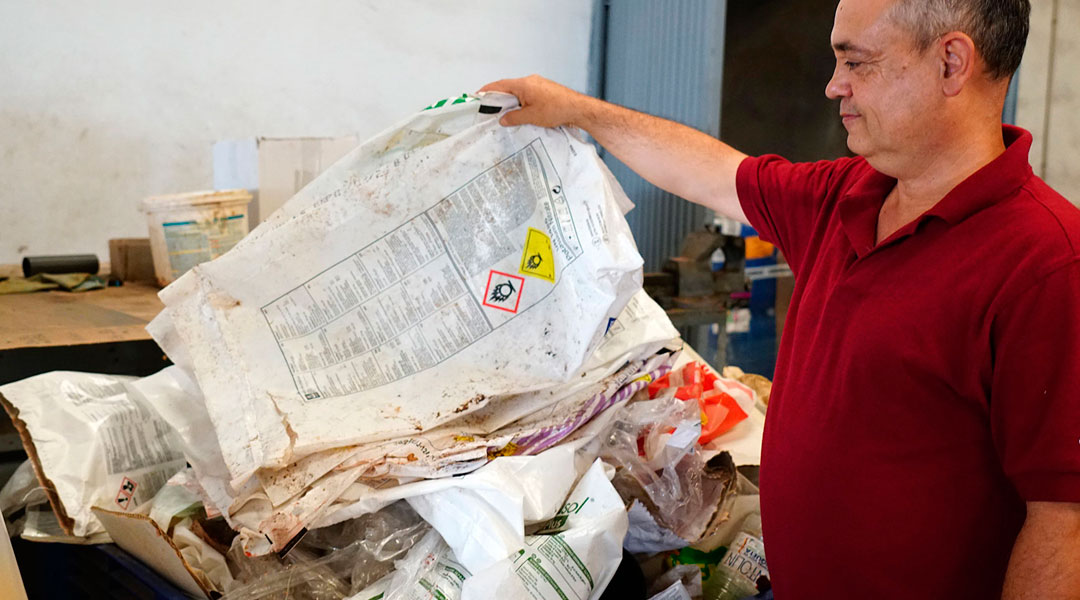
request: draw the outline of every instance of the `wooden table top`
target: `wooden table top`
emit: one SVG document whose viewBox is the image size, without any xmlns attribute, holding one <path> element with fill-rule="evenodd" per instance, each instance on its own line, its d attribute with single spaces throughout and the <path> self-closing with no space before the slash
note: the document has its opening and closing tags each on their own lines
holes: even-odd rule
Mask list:
<svg viewBox="0 0 1080 600">
<path fill-rule="evenodd" d="M 151 338 L 144 328 L 164 307 L 157 296 L 158 288 L 150 284 L 127 282 L 123 286 L 78 293 L 55 291 L 0 295 L 0 350 L 28 347 L 46 347 L 146 340 Z"/>
</svg>

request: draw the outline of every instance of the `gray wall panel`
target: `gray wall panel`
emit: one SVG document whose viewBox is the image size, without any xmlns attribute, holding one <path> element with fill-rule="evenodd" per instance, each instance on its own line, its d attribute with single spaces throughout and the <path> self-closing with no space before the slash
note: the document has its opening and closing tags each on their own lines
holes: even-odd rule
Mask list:
<svg viewBox="0 0 1080 600">
<path fill-rule="evenodd" d="M 604 34 L 606 49 L 603 78 L 603 97 L 611 102 L 683 123 L 717 137 L 720 131 L 720 116 L 726 0 L 609 0 Z M 645 181 L 616 159 L 605 153 L 604 159 L 637 207 L 628 218 L 648 270 L 657 270 L 666 258 L 678 252 L 683 236 L 707 222 L 707 210 L 662 191 Z"/>
</svg>

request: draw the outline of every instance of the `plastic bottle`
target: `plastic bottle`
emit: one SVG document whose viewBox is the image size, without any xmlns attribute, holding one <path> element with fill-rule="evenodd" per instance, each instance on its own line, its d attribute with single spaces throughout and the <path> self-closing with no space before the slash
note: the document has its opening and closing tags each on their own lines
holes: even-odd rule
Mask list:
<svg viewBox="0 0 1080 600">
<path fill-rule="evenodd" d="M 705 590 L 704 597 L 714 600 L 738 600 L 752 596 L 758 593 L 756 582 L 760 576 L 768 576 L 761 539 L 744 532 L 739 534 L 715 570 L 709 590 Z"/>
<path fill-rule="evenodd" d="M 758 593 L 757 583 L 760 577 L 769 575 L 764 550 L 764 545 L 760 532 L 760 520 L 753 514 L 743 526 L 742 531 L 737 534 L 702 591 L 706 600 L 739 600 L 750 597 Z"/>
</svg>

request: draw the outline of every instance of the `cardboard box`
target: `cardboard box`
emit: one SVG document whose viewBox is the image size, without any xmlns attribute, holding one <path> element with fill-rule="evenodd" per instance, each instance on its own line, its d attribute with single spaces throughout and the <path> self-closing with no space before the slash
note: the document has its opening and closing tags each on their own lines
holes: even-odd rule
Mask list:
<svg viewBox="0 0 1080 600">
<path fill-rule="evenodd" d="M 155 274 L 149 238 L 121 238 L 109 240 L 110 269 L 112 277 L 127 282 L 139 281 L 144 282 L 155 282 Z"/>
<path fill-rule="evenodd" d="M 213 147 L 214 189 L 248 189 L 254 197 L 249 208 L 249 227 L 253 228 L 302 188 L 344 155 L 359 145 L 361 141 L 357 135 L 332 138 L 255 138 L 219 141 Z"/>
</svg>

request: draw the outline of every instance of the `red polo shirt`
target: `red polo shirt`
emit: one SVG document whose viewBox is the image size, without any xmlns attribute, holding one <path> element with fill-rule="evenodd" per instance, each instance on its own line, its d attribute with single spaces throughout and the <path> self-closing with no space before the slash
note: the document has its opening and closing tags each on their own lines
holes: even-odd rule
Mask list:
<svg viewBox="0 0 1080 600">
<path fill-rule="evenodd" d="M 1025 516 L 1025 501 L 1080 502 L 1080 212 L 1033 174 L 1027 158 L 1032 136 L 1019 128 L 1004 127 L 1006 152 L 962 183 L 917 220 L 875 246 L 876 216 L 895 180 L 878 173 L 861 158 L 795 165 L 773 155 L 746 159 L 737 172 L 738 195 L 752 226 L 783 251 L 797 279 L 781 343 L 765 434 L 760 481 L 766 551 L 778 600 L 853 598 L 999 598 L 1011 549 Z"/>
</svg>

